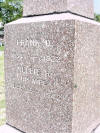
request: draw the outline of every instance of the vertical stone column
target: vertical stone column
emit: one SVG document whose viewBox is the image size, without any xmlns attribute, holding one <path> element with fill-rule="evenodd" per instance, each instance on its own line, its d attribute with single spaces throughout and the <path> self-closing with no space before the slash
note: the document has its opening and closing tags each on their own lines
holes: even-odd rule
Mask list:
<svg viewBox="0 0 100 133">
<path fill-rule="evenodd" d="M 93 0 L 51 0 L 53 1 L 45 0 L 24 0 L 24 17 L 23 18 L 8 24 L 5 27 L 5 82 L 6 86 L 7 124 L 16 128 L 26 133 L 90 133 L 100 122 L 100 74 L 100 62 L 99 58 L 100 54 L 100 24 L 92 20 L 94 15 L 93 12 Z"/>
<path fill-rule="evenodd" d="M 82 15 L 82 16 L 90 18 L 94 18 L 93 2 L 93 0 L 24 0 L 24 7 L 23 16 L 32 16 L 37 15 L 52 14 L 57 13 L 70 12 L 78 15 Z"/>
</svg>

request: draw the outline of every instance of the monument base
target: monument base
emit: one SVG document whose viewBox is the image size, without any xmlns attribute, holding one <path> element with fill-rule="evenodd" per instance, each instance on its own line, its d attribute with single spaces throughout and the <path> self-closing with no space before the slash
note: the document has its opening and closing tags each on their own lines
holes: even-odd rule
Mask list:
<svg viewBox="0 0 100 133">
<path fill-rule="evenodd" d="M 26 133 L 46 133 L 91 133 L 97 126 L 100 122 L 100 109 L 100 67 L 100 23 L 95 22 L 95 21 L 67 13 L 63 14 L 49 15 L 25 18 L 15 21 L 10 23 L 5 26 L 5 70 L 6 100 L 7 114 L 6 112 L 7 119 L 7 123 Z"/>
</svg>

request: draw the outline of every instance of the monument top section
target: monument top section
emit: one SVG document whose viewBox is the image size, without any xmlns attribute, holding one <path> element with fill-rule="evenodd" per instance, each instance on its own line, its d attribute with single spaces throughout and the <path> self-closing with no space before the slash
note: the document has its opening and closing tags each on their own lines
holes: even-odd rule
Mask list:
<svg viewBox="0 0 100 133">
<path fill-rule="evenodd" d="M 71 12 L 76 14 L 81 15 L 85 17 L 92 18 L 94 18 L 93 0 L 24 0 L 24 7 L 23 16 L 41 15 L 48 14 L 56 13 Z"/>
</svg>

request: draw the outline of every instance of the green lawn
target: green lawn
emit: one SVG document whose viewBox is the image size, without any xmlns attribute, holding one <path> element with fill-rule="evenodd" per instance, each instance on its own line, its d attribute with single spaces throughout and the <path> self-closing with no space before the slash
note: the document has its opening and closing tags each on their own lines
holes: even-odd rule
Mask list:
<svg viewBox="0 0 100 133">
<path fill-rule="evenodd" d="M 4 46 L 2 46 L 1 48 L 0 46 L 0 51 L 4 51 Z"/>
<path fill-rule="evenodd" d="M 0 125 L 4 124 L 5 122 L 5 96 L 4 83 L 4 54 L 3 49 L 4 51 L 4 47 L 0 47 Z"/>
</svg>

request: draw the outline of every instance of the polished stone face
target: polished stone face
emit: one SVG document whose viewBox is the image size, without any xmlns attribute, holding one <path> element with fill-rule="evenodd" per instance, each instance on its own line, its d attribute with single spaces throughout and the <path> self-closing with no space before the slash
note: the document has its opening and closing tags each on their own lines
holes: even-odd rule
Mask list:
<svg viewBox="0 0 100 133">
<path fill-rule="evenodd" d="M 62 14 L 58 15 L 54 15 L 38 17 L 27 18 L 23 18 L 17 21 L 11 23 L 5 26 L 5 76 L 6 92 L 7 114 L 7 123 L 27 133 L 90 133 L 100 122 L 100 110 L 97 109 L 100 108 L 100 58 L 100 24 L 91 20 L 69 14 Z"/>
<path fill-rule="evenodd" d="M 74 67 L 74 80 L 75 88 L 73 91 L 73 133 L 91 133 L 92 130 L 97 127 L 98 124 L 100 124 L 100 109 L 99 111 L 100 105 L 100 57 L 100 24 L 95 24 L 91 23 L 91 20 L 89 23 L 78 21 L 76 21 L 75 34 L 76 41 L 75 39 L 75 44 Z"/>
<path fill-rule="evenodd" d="M 70 133 L 72 130 L 72 99 L 73 81 L 74 75 L 73 77 L 74 64 L 73 60 L 74 54 L 74 36 L 75 30 L 74 21 L 59 21 L 41 22 L 33 23 L 35 22 L 20 24 L 13 24 L 6 26 L 6 37 L 5 60 L 6 82 L 6 89 L 7 111 L 7 123 L 14 126 L 27 133 L 66 133 Z"/>
<path fill-rule="evenodd" d="M 77 14 L 85 16 L 90 18 L 94 18 L 93 4 L 93 0 L 24 0 L 24 9 L 23 14 L 24 16 L 35 15 L 45 14 L 57 12 L 60 13 L 58 12 L 63 12 L 70 11 L 74 13 L 78 13 Z"/>
</svg>

